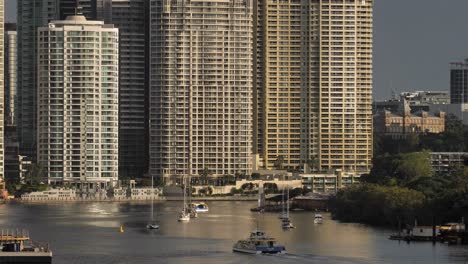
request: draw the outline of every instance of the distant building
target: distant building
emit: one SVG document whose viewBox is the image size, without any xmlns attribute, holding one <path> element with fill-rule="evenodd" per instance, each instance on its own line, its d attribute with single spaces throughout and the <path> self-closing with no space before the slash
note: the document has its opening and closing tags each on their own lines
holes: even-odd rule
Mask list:
<svg viewBox="0 0 468 264">
<path fill-rule="evenodd" d="M 17 111 L 18 115 L 18 122 L 17 126 L 18 132 L 18 139 L 20 143 L 20 153 L 29 157 L 35 161 L 36 151 L 37 97 L 37 77 L 36 73 L 37 69 L 37 27 L 44 26 L 51 20 L 56 19 L 57 7 L 56 0 L 17 0 L 17 17 L 18 57 L 18 71 L 17 75 L 18 79 L 18 107 Z"/>
<path fill-rule="evenodd" d="M 418 91 L 414 92 L 402 92 L 399 96 L 395 96 L 392 99 L 383 101 L 375 101 L 373 104 L 373 110 L 374 114 L 382 110 L 387 110 L 391 112 L 395 112 L 399 111 L 400 107 L 402 101 L 406 101 L 410 107 L 412 113 L 423 111 L 429 111 L 431 106 L 436 105 L 434 106 L 449 105 L 450 103 L 450 99 L 449 92 L 445 91 Z"/>
<path fill-rule="evenodd" d="M 303 186 L 305 187 L 313 193 L 336 193 L 340 189 L 351 185 L 359 182 L 360 175 L 352 173 L 346 173 L 338 170 L 333 174 L 314 173 L 310 174 L 301 174 L 302 182 Z"/>
<path fill-rule="evenodd" d="M 429 109 L 430 113 L 434 114 L 440 112 L 444 112 L 448 115 L 451 114 L 455 116 L 460 120 L 461 120 L 463 124 L 468 125 L 468 103 L 464 103 L 466 104 L 455 104 L 441 105 L 443 104 L 436 105 L 434 104 L 429 106 Z"/>
<path fill-rule="evenodd" d="M 16 24 L 12 23 L 5 23 L 5 34 L 4 39 L 5 51 L 4 62 L 5 72 L 4 79 L 5 89 L 5 94 L 4 98 L 5 102 L 5 125 L 10 126 L 16 126 L 18 117 L 17 108 L 18 108 L 17 83 L 17 39 Z"/>
<path fill-rule="evenodd" d="M 450 63 L 450 100 L 452 104 L 459 104 L 468 103 L 468 58 L 462 62 L 458 62 Z"/>
<path fill-rule="evenodd" d="M 454 169 L 463 168 L 465 159 L 468 157 L 468 153 L 464 152 L 431 152 L 431 163 L 434 173 L 448 173 Z"/>
<path fill-rule="evenodd" d="M 4 98 L 4 90 L 5 86 L 4 75 L 4 65 L 1 65 L 0 70 L 0 182 L 4 180 L 4 162 L 5 156 L 4 158 L 5 138 L 4 136 L 5 132 L 5 122 L 4 113 L 5 109 Z M 4 0 L 0 0 L 0 36 L 4 36 Z M 4 41 L 0 41 L 0 62 L 4 62 Z"/>
<path fill-rule="evenodd" d="M 18 155 L 19 171 L 19 175 L 20 183 L 25 183 L 27 174 L 30 169 L 32 165 L 32 161 L 27 158 L 29 157 Z"/>
<path fill-rule="evenodd" d="M 10 182 L 20 182 L 19 161 L 19 145 L 17 137 L 16 126 L 5 126 L 5 151 L 4 149 L 5 158 L 4 165 L 5 181 Z"/>
<path fill-rule="evenodd" d="M 404 92 L 400 94 L 400 100 L 404 99 L 408 102 L 410 106 L 416 105 L 437 104 L 450 104 L 450 96 L 448 91 L 417 91 L 413 92 Z"/>
<path fill-rule="evenodd" d="M 393 112 L 386 110 L 381 110 L 374 115 L 374 129 L 375 133 L 391 136 L 397 138 L 404 137 L 409 134 L 436 133 L 441 133 L 445 131 L 445 112 L 440 112 L 436 115 L 432 115 L 425 111 L 421 111 L 417 113 L 411 113 L 411 110 L 407 102 L 404 99 L 400 104 L 400 108 L 398 112 Z"/>
<path fill-rule="evenodd" d="M 118 176 L 118 120 L 119 106 L 118 102 L 119 74 L 118 58 L 119 54 L 118 29 L 101 21 L 89 21 L 83 16 L 70 16 L 65 20 L 53 21 L 46 27 L 39 27 L 38 32 L 38 110 L 40 114 L 38 118 L 38 163 L 46 168 L 49 184 L 90 184 L 91 188 L 98 186 L 104 188 L 109 184 L 117 183 Z"/>
</svg>

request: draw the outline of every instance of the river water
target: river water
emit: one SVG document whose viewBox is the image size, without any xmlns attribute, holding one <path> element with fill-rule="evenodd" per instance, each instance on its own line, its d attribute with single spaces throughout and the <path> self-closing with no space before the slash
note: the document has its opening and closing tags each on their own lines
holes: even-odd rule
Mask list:
<svg viewBox="0 0 468 264">
<path fill-rule="evenodd" d="M 23 228 L 29 230 L 31 237 L 35 240 L 49 243 L 54 253 L 53 264 L 106 264 L 133 263 L 137 264 L 156 263 L 253 263 L 257 264 L 290 263 L 425 263 L 468 263 L 468 246 L 449 246 L 445 244 L 419 243 L 406 243 L 388 240 L 391 231 L 374 228 L 358 224 L 341 223 L 330 219 L 330 214 L 324 214 L 324 223 L 320 225 L 313 225 L 314 212 L 291 212 L 291 219 L 298 228 L 288 231 L 282 231 L 277 214 L 267 213 L 259 216 L 249 210 L 256 203 L 248 202 L 209 202 L 210 212 L 203 214 L 189 223 L 177 223 L 177 213 L 181 207 L 181 202 L 155 202 L 155 212 L 161 226 L 161 230 L 149 231 L 145 227 L 150 217 L 150 203 L 77 202 L 75 203 L 29 204 L 12 204 L 0 205 L 0 228 Z M 248 236 L 250 231 L 256 228 L 257 222 L 263 230 L 286 246 L 288 254 L 281 256 L 265 256 L 245 255 L 231 252 L 233 243 Z M 118 232 L 120 225 L 124 226 L 125 233 Z"/>
</svg>

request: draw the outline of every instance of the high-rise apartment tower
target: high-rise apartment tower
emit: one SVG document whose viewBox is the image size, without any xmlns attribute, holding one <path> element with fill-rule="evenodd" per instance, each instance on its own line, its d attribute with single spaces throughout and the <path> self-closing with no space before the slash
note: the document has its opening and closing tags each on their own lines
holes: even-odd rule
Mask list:
<svg viewBox="0 0 468 264">
<path fill-rule="evenodd" d="M 255 121 L 254 135 L 257 139 L 254 151 L 262 156 L 267 168 L 280 167 L 296 168 L 306 163 L 319 170 L 329 170 L 340 169 L 364 172 L 370 170 L 372 154 L 372 114 L 371 110 L 372 94 L 373 0 L 290 0 L 286 1 L 260 0 L 256 2 L 257 17 L 255 21 L 256 35 L 256 70 L 254 83 Z"/>
<path fill-rule="evenodd" d="M 150 173 L 156 176 L 171 176 L 200 175 L 207 171 L 214 176 L 242 174 L 251 174 L 252 128 L 252 65 L 253 2 L 249 0 L 230 0 L 216 1 L 206 0 L 188 1 L 151 0 L 150 12 L 150 76 L 151 80 L 150 93 Z"/>
<path fill-rule="evenodd" d="M 18 83 L 18 107 L 17 111 L 18 115 L 18 139 L 20 143 L 20 153 L 27 156 L 31 159 L 34 159 L 36 154 L 36 134 L 37 102 L 36 98 L 37 90 L 37 78 L 36 74 L 37 60 L 37 28 L 41 26 L 45 26 L 50 20 L 57 19 L 57 4 L 56 0 L 17 0 L 17 16 L 18 60 Z"/>
<path fill-rule="evenodd" d="M 17 116 L 18 114 L 17 109 L 18 105 L 17 86 L 17 37 L 16 24 L 12 23 L 6 23 L 5 26 L 4 45 L 5 53 L 4 60 L 5 70 L 4 74 L 5 78 L 5 95 L 5 125 L 12 126 L 16 126 L 18 120 Z"/>
<path fill-rule="evenodd" d="M 101 21 L 89 21 L 83 16 L 70 16 L 65 20 L 49 22 L 48 27 L 39 27 L 38 32 L 38 121 L 38 162 L 46 167 L 49 183 L 77 183 L 90 182 L 102 184 L 115 183 L 118 176 L 118 47 L 118 29 Z"/>
<path fill-rule="evenodd" d="M 4 97 L 5 84 L 4 77 L 4 67 L 5 69 L 4 58 L 5 55 L 4 50 L 4 38 L 1 38 L 0 43 L 0 110 L 2 113 L 0 116 L 0 182 L 4 181 L 4 163 L 5 157 L 4 152 L 5 154 L 5 136 L 4 138 L 5 130 L 5 118 L 3 114 L 5 110 Z M 0 0 L 0 36 L 4 36 L 4 0 Z"/>
<path fill-rule="evenodd" d="M 468 58 L 463 62 L 450 63 L 450 100 L 451 104 L 463 104 L 468 103 Z"/>
</svg>

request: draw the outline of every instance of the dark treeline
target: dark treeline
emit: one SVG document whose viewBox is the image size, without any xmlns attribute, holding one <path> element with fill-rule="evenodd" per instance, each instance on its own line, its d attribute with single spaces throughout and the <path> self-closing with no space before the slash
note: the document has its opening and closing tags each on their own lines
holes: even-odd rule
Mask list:
<svg viewBox="0 0 468 264">
<path fill-rule="evenodd" d="M 467 152 L 467 145 L 468 127 L 463 125 L 451 115 L 447 120 L 446 132 L 439 134 L 412 135 L 404 139 L 396 139 L 376 136 L 375 145 L 375 156 L 373 162 L 373 168 L 369 175 L 364 175 L 361 179 L 361 184 L 339 191 L 337 195 L 331 202 L 334 217 L 343 221 L 358 222 L 376 225 L 396 226 L 400 224 L 412 224 L 416 218 L 420 224 L 431 224 L 434 219 L 436 224 L 459 221 L 463 217 L 468 221 L 468 166 L 466 157 L 464 166 L 452 166 L 447 173 L 435 173 L 432 169 L 430 161 L 430 152 Z"/>
</svg>

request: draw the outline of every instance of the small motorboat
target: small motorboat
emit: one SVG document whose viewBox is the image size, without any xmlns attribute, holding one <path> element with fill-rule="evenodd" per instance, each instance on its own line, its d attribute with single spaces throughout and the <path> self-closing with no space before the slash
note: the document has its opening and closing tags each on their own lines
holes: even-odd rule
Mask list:
<svg viewBox="0 0 468 264">
<path fill-rule="evenodd" d="M 322 224 L 323 222 L 323 216 L 320 214 L 315 214 L 314 219 L 314 224 Z"/>
<path fill-rule="evenodd" d="M 252 231 L 249 238 L 245 240 L 240 240 L 236 243 L 235 243 L 233 247 L 233 251 L 236 252 L 251 254 L 285 254 L 286 250 L 284 246 L 277 244 L 276 239 L 267 236 L 265 232 L 258 230 L 254 230 L 256 231 Z"/>
<path fill-rule="evenodd" d="M 292 229 L 296 227 L 292 224 L 292 223 L 289 218 L 285 218 L 283 219 L 282 220 L 282 228 L 285 229 Z"/>
<path fill-rule="evenodd" d="M 154 223 L 147 224 L 147 229 L 153 230 L 161 228 L 160 227 L 160 226 Z"/>
<path fill-rule="evenodd" d="M 200 203 L 191 203 L 191 207 L 198 213 L 204 213 L 209 211 L 209 209 L 206 203 L 202 202 L 198 202 Z"/>
</svg>

